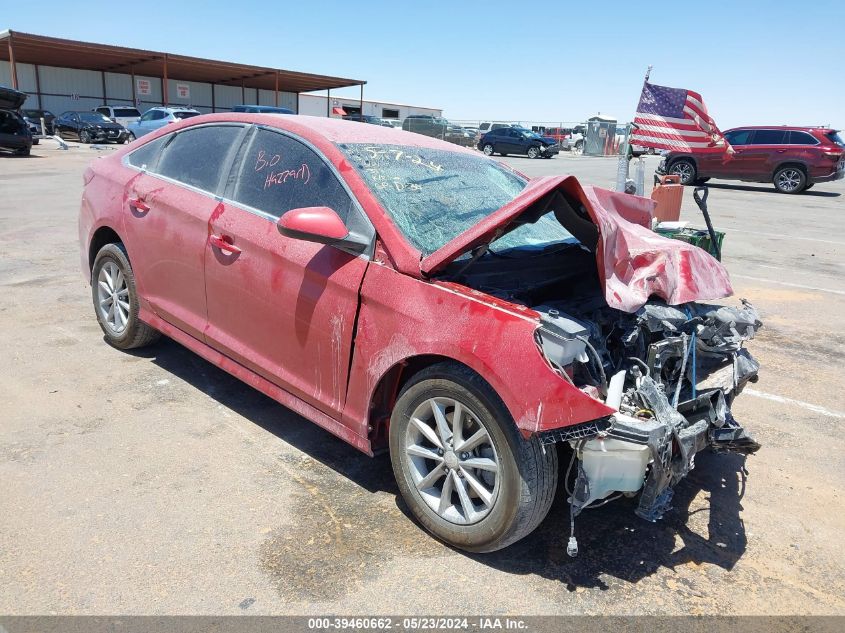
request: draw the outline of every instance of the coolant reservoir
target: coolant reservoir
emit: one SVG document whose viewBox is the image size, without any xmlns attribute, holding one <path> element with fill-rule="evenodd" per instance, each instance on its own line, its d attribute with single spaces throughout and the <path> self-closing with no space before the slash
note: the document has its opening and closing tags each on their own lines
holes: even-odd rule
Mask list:
<svg viewBox="0 0 845 633">
<path fill-rule="evenodd" d="M 614 492 L 636 492 L 643 486 L 647 464 L 650 458 L 650 449 L 646 446 L 609 438 L 597 438 L 586 442 L 578 455 L 589 484 L 589 497 L 585 505 L 596 500 L 602 499 Z"/>
</svg>

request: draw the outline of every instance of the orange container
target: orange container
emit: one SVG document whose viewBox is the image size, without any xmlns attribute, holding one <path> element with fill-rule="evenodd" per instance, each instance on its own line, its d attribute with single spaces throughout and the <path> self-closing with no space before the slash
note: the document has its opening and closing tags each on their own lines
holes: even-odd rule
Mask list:
<svg viewBox="0 0 845 633">
<path fill-rule="evenodd" d="M 651 199 L 656 202 L 656 207 L 654 211 L 653 216 L 658 222 L 679 220 L 684 187 L 680 183 L 680 177 L 676 175 L 665 175 L 659 177 L 659 183 L 655 185 L 651 194 Z"/>
</svg>

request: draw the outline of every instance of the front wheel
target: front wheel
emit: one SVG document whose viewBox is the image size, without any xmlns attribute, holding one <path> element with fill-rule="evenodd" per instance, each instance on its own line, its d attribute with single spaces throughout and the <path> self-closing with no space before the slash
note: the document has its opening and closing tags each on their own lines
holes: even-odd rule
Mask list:
<svg viewBox="0 0 845 633">
<path fill-rule="evenodd" d="M 806 176 L 800 168 L 792 166 L 787 166 L 776 171 L 773 178 L 773 183 L 778 192 L 792 194 L 797 193 L 803 190 L 806 184 Z"/>
<path fill-rule="evenodd" d="M 136 140 L 136 135 L 135 137 L 134 133 L 130 132 L 128 136 L 128 142 L 130 142 L 130 143 Z"/>
<path fill-rule="evenodd" d="M 121 243 L 106 244 L 97 254 L 92 271 L 92 297 L 97 318 L 107 342 L 117 348 L 125 350 L 145 346 L 157 340 L 161 334 L 138 319 L 139 304 L 134 275 L 124 247 Z"/>
<path fill-rule="evenodd" d="M 492 156 L 494 152 L 494 148 L 492 144 L 485 144 L 483 147 L 483 153 L 488 156 Z"/>
<path fill-rule="evenodd" d="M 91 143 L 91 139 L 90 134 L 86 130 L 82 130 L 79 137 L 81 143 L 86 144 Z"/>
<path fill-rule="evenodd" d="M 467 368 L 451 363 L 441 363 L 430 367 L 416 375 L 403 390 L 394 407 L 389 428 L 389 441 L 392 466 L 402 496 L 414 515 L 431 534 L 448 544 L 471 552 L 490 552 L 506 547 L 533 531 L 547 514 L 557 487 L 557 452 L 544 448 L 537 438 L 526 440 L 520 436 L 509 413 L 493 389 L 479 376 Z"/>
<path fill-rule="evenodd" d="M 696 179 L 696 169 L 695 164 L 691 161 L 684 158 L 673 163 L 669 169 L 669 174 L 676 175 L 679 177 L 680 183 L 682 185 L 690 185 L 694 183 Z"/>
<path fill-rule="evenodd" d="M 533 146 L 528 148 L 527 153 L 528 158 L 533 159 L 537 159 L 540 155 L 540 151 L 538 147 Z"/>
</svg>

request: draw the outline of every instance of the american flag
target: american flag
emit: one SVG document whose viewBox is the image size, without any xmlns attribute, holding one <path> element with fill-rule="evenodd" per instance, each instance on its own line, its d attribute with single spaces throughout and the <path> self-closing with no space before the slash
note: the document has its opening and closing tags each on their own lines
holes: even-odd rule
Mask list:
<svg viewBox="0 0 845 633">
<path fill-rule="evenodd" d="M 630 139 L 631 144 L 660 149 L 698 153 L 718 153 L 731 152 L 732 149 L 708 113 L 700 94 L 692 91 L 661 86 L 645 82 L 634 120 L 634 126 Z"/>
</svg>

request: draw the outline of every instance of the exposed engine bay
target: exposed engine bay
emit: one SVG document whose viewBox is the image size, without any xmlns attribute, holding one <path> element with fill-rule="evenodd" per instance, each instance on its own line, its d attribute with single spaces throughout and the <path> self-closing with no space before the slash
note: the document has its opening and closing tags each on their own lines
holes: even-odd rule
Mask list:
<svg viewBox="0 0 845 633">
<path fill-rule="evenodd" d="M 762 325 L 754 306 L 743 300 L 737 308 L 692 302 L 671 307 L 661 300 L 650 301 L 632 313 L 609 307 L 598 279 L 595 258 L 576 238 L 571 243 L 559 244 L 539 252 L 516 254 L 490 253 L 476 259 L 470 267 L 453 265 L 446 276 L 454 281 L 538 312 L 540 324 L 535 333 L 537 348 L 558 376 L 617 411 L 613 416 L 544 433 L 545 443 L 570 442 L 577 465 L 574 487 L 569 490 L 573 520 L 581 511 L 620 496 L 640 494 L 637 515 L 652 522 L 658 519 L 670 508 L 673 486 L 694 467 L 696 453 L 707 447 L 750 454 L 760 447 L 731 416 L 731 402 L 747 383 L 757 381 L 758 363 L 744 347 Z"/>
</svg>

